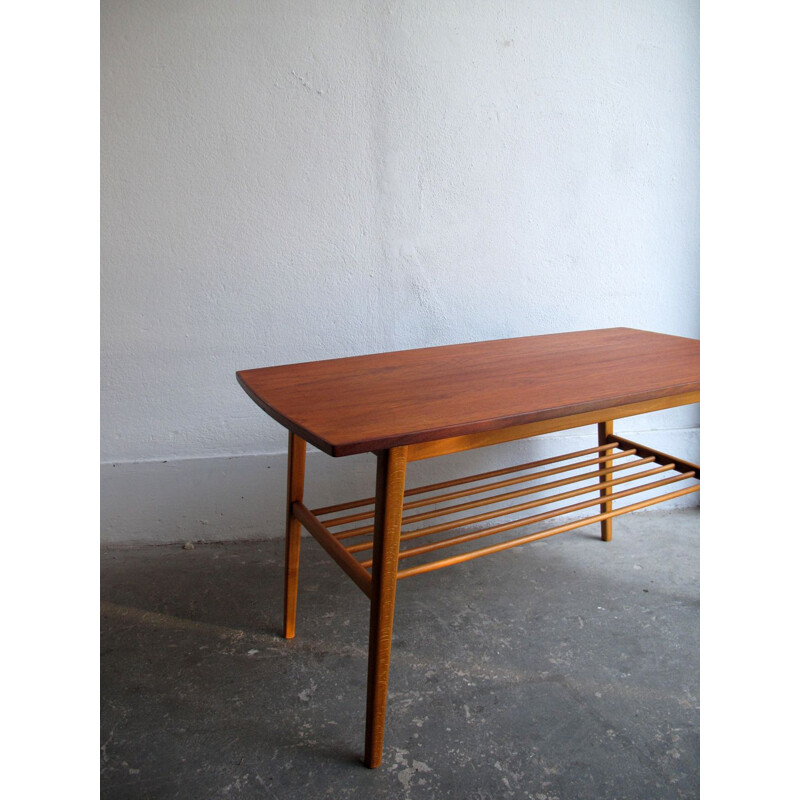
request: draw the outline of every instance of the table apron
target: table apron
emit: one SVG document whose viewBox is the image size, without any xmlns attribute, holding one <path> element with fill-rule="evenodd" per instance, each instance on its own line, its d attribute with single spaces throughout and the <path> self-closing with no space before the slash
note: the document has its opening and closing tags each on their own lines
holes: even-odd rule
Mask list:
<svg viewBox="0 0 800 800">
<path fill-rule="evenodd" d="M 699 402 L 701 392 L 695 391 L 618 406 L 605 408 L 584 413 L 529 423 L 501 429 L 458 436 L 408 445 L 408 462 L 416 461 L 549 433 L 608 421 Z"/>
</svg>

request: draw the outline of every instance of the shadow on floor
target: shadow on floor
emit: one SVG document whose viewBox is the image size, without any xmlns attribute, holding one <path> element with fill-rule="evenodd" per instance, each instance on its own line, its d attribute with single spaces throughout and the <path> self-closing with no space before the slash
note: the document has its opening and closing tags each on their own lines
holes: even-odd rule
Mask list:
<svg viewBox="0 0 800 800">
<path fill-rule="evenodd" d="M 101 782 L 103 798 L 350 797 L 477 798 L 696 798 L 699 784 L 698 637 L 698 515 L 697 511 L 637 513 L 617 520 L 613 543 L 600 543 L 597 531 L 586 529 L 401 582 L 398 591 L 384 765 L 376 771 L 361 766 L 366 678 L 368 602 L 312 540 L 303 540 L 297 637 L 289 643 L 281 638 L 282 541 L 235 544 L 116 549 L 102 552 Z"/>
</svg>

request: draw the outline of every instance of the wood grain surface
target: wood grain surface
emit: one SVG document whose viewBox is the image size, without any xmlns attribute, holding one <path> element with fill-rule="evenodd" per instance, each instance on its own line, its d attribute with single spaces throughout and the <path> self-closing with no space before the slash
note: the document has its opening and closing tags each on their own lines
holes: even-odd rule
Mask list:
<svg viewBox="0 0 800 800">
<path fill-rule="evenodd" d="M 699 390 L 699 340 L 625 328 L 612 328 L 435 347 L 239 371 L 236 378 L 251 398 L 274 419 L 318 448 L 335 457 L 499 429 Z"/>
</svg>

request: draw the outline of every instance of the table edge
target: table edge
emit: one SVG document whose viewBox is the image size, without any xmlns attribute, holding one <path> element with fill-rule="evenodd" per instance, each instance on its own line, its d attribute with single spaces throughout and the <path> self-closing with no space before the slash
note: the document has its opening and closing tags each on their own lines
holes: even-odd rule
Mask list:
<svg viewBox="0 0 800 800">
<path fill-rule="evenodd" d="M 532 423 L 614 408 L 620 406 L 700 391 L 700 380 L 682 383 L 654 390 L 630 393 L 602 400 L 590 401 L 552 408 L 446 426 L 432 431 L 428 429 L 401 434 L 351 442 L 332 443 L 314 433 L 302 425 L 287 417 L 258 396 L 242 378 L 243 370 L 236 372 L 237 381 L 249 397 L 264 411 L 283 426 L 323 452 L 333 457 L 343 457 L 367 452 L 390 449 L 394 447 L 437 441 L 454 437 L 514 427 Z"/>
</svg>

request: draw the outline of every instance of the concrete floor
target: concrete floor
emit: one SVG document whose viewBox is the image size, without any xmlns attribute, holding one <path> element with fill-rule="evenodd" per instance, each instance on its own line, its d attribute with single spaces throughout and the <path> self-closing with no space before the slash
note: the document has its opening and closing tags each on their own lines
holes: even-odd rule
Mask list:
<svg viewBox="0 0 800 800">
<path fill-rule="evenodd" d="M 102 552 L 101 786 L 103 798 L 421 798 L 569 800 L 693 798 L 699 794 L 699 513 L 693 510 L 637 513 L 616 519 L 614 541 L 604 545 L 597 525 L 399 583 L 384 764 L 374 771 L 361 766 L 365 698 L 368 601 L 312 539 L 303 540 L 297 637 L 291 643 L 279 637 L 282 608 L 282 542 L 135 548 Z"/>
</svg>

